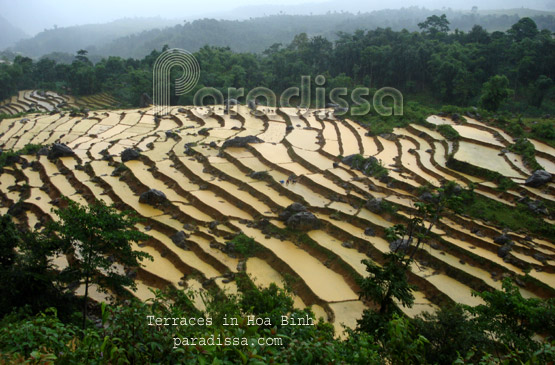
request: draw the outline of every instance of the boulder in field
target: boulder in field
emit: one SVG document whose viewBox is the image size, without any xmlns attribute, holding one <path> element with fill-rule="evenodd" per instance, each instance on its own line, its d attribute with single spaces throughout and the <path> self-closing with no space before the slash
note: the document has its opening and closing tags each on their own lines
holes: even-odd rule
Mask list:
<svg viewBox="0 0 555 365">
<path fill-rule="evenodd" d="M 140 203 L 147 204 L 155 206 L 156 205 L 166 203 L 167 199 L 166 195 L 162 192 L 158 190 L 154 189 L 151 189 L 141 194 L 139 201 Z"/>
<path fill-rule="evenodd" d="M 183 249 L 188 249 L 185 240 L 190 236 L 183 231 L 179 231 L 170 237 L 173 243 L 177 246 Z"/>
<path fill-rule="evenodd" d="M 512 241 L 510 241 L 498 248 L 498 256 L 501 258 L 505 258 L 509 253 L 511 251 L 514 244 Z"/>
<path fill-rule="evenodd" d="M 341 244 L 342 246 L 342 247 L 351 249 L 353 248 L 353 244 L 350 242 L 346 241 Z"/>
<path fill-rule="evenodd" d="M 374 230 L 371 228 L 369 227 L 365 229 L 364 234 L 367 236 L 375 236 L 376 234 Z"/>
<path fill-rule="evenodd" d="M 250 136 L 238 137 L 237 137 L 227 140 L 223 143 L 222 148 L 231 147 L 246 147 L 247 144 L 252 143 L 262 143 L 263 141 L 257 137 L 253 135 Z"/>
<path fill-rule="evenodd" d="M 43 147 L 39 149 L 36 153 L 37 156 L 47 156 L 49 151 L 47 147 Z"/>
<path fill-rule="evenodd" d="M 9 207 L 7 214 L 8 214 L 14 217 L 17 217 L 22 215 L 25 214 L 25 211 L 28 210 L 22 202 L 17 202 Z"/>
<path fill-rule="evenodd" d="M 249 174 L 249 176 L 252 178 L 258 180 L 264 180 L 270 176 L 267 171 L 254 171 Z"/>
<path fill-rule="evenodd" d="M 511 238 L 505 233 L 503 233 L 503 234 L 494 238 L 494 243 L 502 245 L 506 244 L 510 242 L 511 242 Z"/>
<path fill-rule="evenodd" d="M 177 140 L 179 139 L 179 135 L 175 132 L 170 130 L 165 131 L 166 138 L 173 138 L 171 139 Z"/>
<path fill-rule="evenodd" d="M 306 212 L 308 211 L 306 207 L 300 203 L 294 203 L 290 205 L 289 205 L 284 211 L 279 214 L 279 218 L 284 221 L 286 221 L 293 215 L 300 212 Z"/>
<path fill-rule="evenodd" d="M 121 154 L 121 158 L 122 162 L 125 162 L 133 160 L 138 160 L 140 157 L 140 153 L 134 149 L 130 148 L 126 148 Z"/>
<path fill-rule="evenodd" d="M 389 247 L 392 252 L 401 251 L 405 251 L 409 248 L 411 243 L 412 243 L 412 240 L 406 239 L 398 239 L 390 243 Z"/>
<path fill-rule="evenodd" d="M 286 223 L 288 227 L 301 231 L 309 231 L 315 229 L 319 229 L 322 225 L 316 216 L 309 212 L 299 212 L 289 217 Z"/>
<path fill-rule="evenodd" d="M 525 203 L 530 211 L 536 214 L 548 215 L 549 213 L 548 209 L 546 207 L 543 202 L 539 201 L 534 201 L 530 200 Z"/>
<path fill-rule="evenodd" d="M 383 201 L 382 198 L 372 198 L 368 200 L 365 205 L 367 209 L 374 213 L 376 213 L 378 214 L 382 212 L 382 205 Z"/>
<path fill-rule="evenodd" d="M 545 184 L 551 181 L 552 179 L 552 175 L 548 172 L 544 170 L 536 170 L 525 182 L 526 187 L 527 186 L 534 187 L 540 187 Z"/>
<path fill-rule="evenodd" d="M 356 157 L 360 155 L 354 154 L 344 157 L 341 161 L 341 162 L 351 167 L 352 168 L 359 169 L 357 168 L 362 168 L 362 166 L 358 166 L 359 164 L 360 158 L 358 158 Z"/>
<path fill-rule="evenodd" d="M 424 192 L 424 193 L 420 195 L 419 199 L 422 201 L 429 203 L 432 203 L 437 201 L 437 196 L 429 192 Z"/>
<path fill-rule="evenodd" d="M 71 148 L 70 148 L 66 145 L 62 143 L 54 143 L 50 148 L 48 152 L 47 157 L 51 161 L 61 157 L 67 157 L 74 156 L 75 154 Z"/>
</svg>

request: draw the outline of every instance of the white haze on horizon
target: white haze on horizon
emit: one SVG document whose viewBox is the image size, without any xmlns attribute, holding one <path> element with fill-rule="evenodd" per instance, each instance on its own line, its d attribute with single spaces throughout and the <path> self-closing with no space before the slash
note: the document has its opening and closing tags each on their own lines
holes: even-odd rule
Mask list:
<svg viewBox="0 0 555 365">
<path fill-rule="evenodd" d="M 293 14 L 320 14 L 329 11 L 345 11 L 354 13 L 385 9 L 395 9 L 403 7 L 416 6 L 432 9 L 452 8 L 469 11 L 475 4 L 480 10 L 493 9 L 510 9 L 523 7 L 539 10 L 555 10 L 555 0 L 475 0 L 470 2 L 465 0 L 391 0 L 387 1 L 339 0 L 280 0 L 278 5 L 275 0 L 237 0 L 233 1 L 219 0 L 188 1 L 168 0 L 147 1 L 143 0 L 125 1 L 103 0 L 87 1 L 65 0 L 0 0 L 0 15 L 31 36 L 46 29 L 86 24 L 106 23 L 123 18 L 145 18 L 156 17 L 175 20 L 175 24 L 188 20 L 209 17 L 224 19 L 243 19 L 252 16 L 260 16 L 280 13 Z"/>
</svg>

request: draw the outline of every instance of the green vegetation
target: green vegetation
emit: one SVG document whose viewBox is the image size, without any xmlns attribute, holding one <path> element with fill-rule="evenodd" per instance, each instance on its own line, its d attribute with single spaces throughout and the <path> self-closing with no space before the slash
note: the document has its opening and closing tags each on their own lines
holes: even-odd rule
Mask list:
<svg viewBox="0 0 555 365">
<path fill-rule="evenodd" d="M 346 340 L 333 339 L 333 328 L 328 324 L 315 321 L 311 310 L 294 310 L 289 292 L 274 285 L 267 288 L 257 288 L 244 276 L 237 279 L 241 290 L 238 295 L 224 296 L 217 292 L 203 294 L 207 309 L 201 312 L 192 305 L 193 293 L 175 290 L 157 291 L 155 298 L 148 303 L 131 300 L 115 306 L 101 305 L 98 314 L 103 327 L 90 327 L 84 331 L 70 322 L 61 321 L 53 309 L 33 317 L 24 313 L 14 313 L 5 317 L 0 324 L 0 359 L 7 362 L 48 360 L 63 363 L 177 363 L 293 363 L 316 364 L 324 363 L 379 364 L 386 362 L 409 364 L 451 363 L 465 359 L 476 361 L 488 358 L 494 361 L 526 361 L 533 358 L 537 364 L 555 360 L 554 344 L 533 341 L 529 335 L 540 328 L 543 333 L 553 333 L 553 300 L 522 299 L 508 280 L 504 284 L 505 290 L 478 294 L 486 300 L 486 304 L 475 308 L 463 307 L 442 310 L 436 314 L 419 317 L 413 320 L 395 315 L 383 324 L 381 334 L 362 330 L 350 331 Z M 200 318 L 206 323 L 211 320 L 211 325 L 150 326 L 148 316 L 185 319 Z M 300 326 L 282 325 L 281 315 L 286 315 L 290 320 L 312 318 L 315 326 Z M 240 342 L 229 346 L 201 345 L 210 338 L 224 343 L 225 339 L 238 338 Z M 270 319 L 270 324 L 248 325 L 248 315 Z M 499 324 L 515 321 L 507 326 L 489 327 L 488 322 L 501 314 Z M 258 344 L 259 338 L 276 342 L 281 340 L 281 345 L 267 346 Z M 228 324 L 236 317 L 238 325 L 224 326 L 224 316 Z M 196 345 L 183 345 L 184 341 L 197 338 Z M 491 339 L 496 337 L 508 340 L 497 343 Z M 241 343 L 245 337 L 247 344 Z"/>
<path fill-rule="evenodd" d="M 391 215 L 395 224 L 384 231 L 391 250 L 378 260 L 364 260 L 368 276 L 363 278 L 334 252 L 318 244 L 308 234 L 288 228 L 280 229 L 267 221 L 259 227 L 264 234 L 293 241 L 346 277 L 358 279 L 359 296 L 368 305 L 354 330 L 346 330 L 346 339 L 336 339 L 332 325 L 319 321 L 313 326 L 292 326 L 281 324 L 282 317 L 314 321 L 312 310 L 294 309 L 291 288 L 297 279 L 284 272 L 285 290 L 273 284 L 266 288 L 257 287 L 242 271 L 225 277 L 237 283 L 238 293 L 226 295 L 216 286 L 200 293 L 169 287 L 144 304 L 129 295 L 142 260 L 150 255 L 132 250 L 131 244 L 149 238 L 135 229 L 139 219 L 99 202 L 84 207 L 70 200 L 60 200 L 61 207 L 52 211 L 58 220 L 48 222 L 41 232 L 18 227 L 8 214 L 0 219 L 0 362 L 92 364 L 195 363 L 231 364 L 296 363 L 310 364 L 331 363 L 359 364 L 548 363 L 555 361 L 555 299 L 524 299 L 508 277 L 503 283 L 503 289 L 476 293 L 485 303 L 474 307 L 458 305 L 412 319 L 404 316 L 399 306 L 411 307 L 414 303 L 413 286 L 408 279 L 409 270 L 433 239 L 432 228 L 448 213 L 464 214 L 510 230 L 555 240 L 555 228 L 523 203 L 512 208 L 448 181 L 438 188 L 426 186 L 418 190 L 423 201 L 415 204 L 414 216 L 395 215 L 396 207 L 384 201 L 376 208 Z M 506 32 L 489 33 L 478 25 L 467 32 L 452 31 L 448 17 L 435 15 L 418 24 L 421 32 L 395 31 L 389 28 L 338 34 L 336 41 L 300 33 L 288 45 L 274 44 L 261 54 L 235 53 L 228 48 L 204 46 L 195 54 L 203 70 L 198 88 L 208 85 L 224 92 L 229 87 L 252 88 L 263 84 L 278 93 L 300 83 L 301 75 L 325 75 L 327 88 L 345 87 L 350 91 L 361 86 L 368 88 L 367 101 L 381 87 L 392 86 L 416 97 L 405 104 L 403 116 L 381 116 L 373 109 L 365 116 L 349 116 L 368 128 L 371 135 L 379 135 L 414 122 L 431 128 L 425 117 L 439 109 L 448 114 L 478 113 L 520 139 L 510 149 L 522 155 L 530 166 L 536 166 L 534 146 L 524 137 L 535 136 L 554 144 L 555 132 L 551 118 L 539 122 L 530 118 L 555 111 L 553 88 L 554 40 L 550 31 L 539 31 L 531 18 L 522 18 Z M 12 64 L 0 64 L 0 99 L 23 88 L 48 88 L 78 95 L 110 92 L 128 105 L 137 105 L 143 92 L 151 90 L 152 64 L 162 52 L 154 51 L 141 60 L 112 57 L 93 64 L 85 50 L 80 50 L 71 64 L 59 64 L 46 58 L 36 61 L 17 55 Z M 498 183 L 498 190 L 512 189 L 517 184 L 498 173 L 451 158 L 448 167 Z M 225 252 L 242 260 L 267 251 L 252 238 L 240 233 L 226 243 Z M 386 177 L 387 169 L 374 157 L 351 155 L 342 161 L 376 179 Z M 148 315 L 157 317 L 214 319 L 210 325 L 149 325 Z M 89 288 L 93 285 L 116 296 L 113 305 L 90 303 Z M 15 163 L 22 154 L 35 153 L 41 146 L 29 145 L 20 151 L 0 154 L 0 167 Z M 226 346 L 207 344 L 184 344 L 186 338 L 246 338 Z M 436 128 L 449 141 L 461 138 L 456 130 L 447 124 Z M 68 267 L 61 270 L 52 264 L 56 255 L 66 255 Z M 248 325 L 247 315 L 270 319 L 258 325 Z M 173 98 L 172 103 L 191 104 L 192 94 Z M 257 338 L 284 341 L 278 346 L 261 345 Z M 84 298 L 76 297 L 74 290 L 84 284 Z M 18 185 L 22 197 L 29 193 L 29 185 Z M 214 25 L 204 21 L 178 29 Z M 338 211 L 330 215 L 335 219 L 347 219 L 347 215 Z M 127 168 L 121 163 L 113 173 L 123 173 Z M 14 207 L 25 209 L 27 203 L 20 201 Z M 225 325 L 230 320 L 237 320 L 237 325 Z M 510 113 L 526 113 L 527 118 Z M 544 204 L 552 211 L 551 201 Z"/>
<path fill-rule="evenodd" d="M 90 285 L 95 284 L 104 290 L 108 289 L 117 294 L 122 295 L 125 287 L 135 288 L 135 283 L 132 277 L 122 273 L 116 262 L 128 269 L 139 267 L 141 259 L 153 257 L 145 253 L 132 250 L 131 243 L 135 243 L 145 240 L 150 237 L 132 228 L 140 220 L 129 216 L 130 212 L 119 213 L 114 207 L 106 206 L 103 201 L 96 201 L 93 205 L 83 206 L 66 198 L 67 208 L 53 210 L 55 215 L 60 219 L 52 222 L 48 225 L 48 233 L 56 236 L 62 253 L 75 255 L 73 262 L 59 275 L 64 276 L 65 280 L 80 282 L 84 280 L 85 290 L 83 308 L 83 328 L 86 322 L 88 291 Z"/>
<path fill-rule="evenodd" d="M 534 170 L 543 169 L 543 167 L 536 161 L 535 156 L 535 148 L 533 144 L 526 139 L 522 138 L 518 138 L 514 144 L 510 146 L 509 150 L 516 153 L 520 154 L 523 158 L 524 163 L 531 169 Z"/>
<path fill-rule="evenodd" d="M 362 171 L 365 175 L 369 176 L 373 176 L 377 178 L 384 177 L 388 175 L 388 170 L 383 166 L 381 162 L 374 157 L 364 158 L 361 154 L 351 156 L 347 157 L 349 162 L 345 161 L 353 168 Z"/>
<path fill-rule="evenodd" d="M 119 212 L 112 206 L 106 206 L 101 200 L 89 206 L 83 206 L 64 197 L 66 207 L 54 210 L 59 220 L 49 222 L 45 230 L 39 232 L 19 231 L 14 224 L 11 217 L 6 215 L 1 218 L 0 242 L 5 256 L 1 261 L 3 274 L 0 280 L 0 286 L 3 290 L 1 314 L 5 314 L 17 308 L 28 306 L 32 314 L 52 306 L 58 308 L 65 317 L 74 309 L 75 299 L 70 288 L 83 283 L 85 287 L 85 297 L 83 303 L 83 327 L 86 319 L 89 285 L 96 284 L 101 291 L 109 291 L 124 298 L 127 294 L 126 287 L 135 288 L 133 276 L 127 274 L 138 268 L 140 260 L 151 257 L 143 252 L 136 252 L 131 249 L 131 242 L 138 242 L 149 237 L 133 229 L 139 219 L 129 216 L 130 212 Z M 70 257 L 68 266 L 60 271 L 53 268 L 52 258 L 61 254 Z M 120 264 L 128 271 L 122 274 Z"/>
<path fill-rule="evenodd" d="M 200 19 L 180 24 L 177 20 L 170 21 L 158 18 L 127 18 L 104 24 L 94 24 L 46 29 L 32 38 L 22 40 L 10 51 L 0 52 L 0 58 L 5 57 L 10 60 L 18 54 L 38 58 L 43 57 L 70 64 L 72 60 L 70 53 L 86 46 L 95 60 L 108 56 L 116 56 L 142 58 L 151 51 L 150 45 L 167 43 L 175 47 L 195 51 L 206 44 L 230 48 L 236 52 L 262 52 L 273 44 L 288 44 L 296 34 L 301 32 L 335 38 L 338 32 L 353 32 L 358 29 L 376 28 L 415 31 L 419 29 L 418 24 L 430 16 L 442 17 L 440 12 L 419 7 L 407 7 L 400 9 L 391 9 L 354 14 L 346 12 L 334 12 L 318 15 L 295 15 L 281 14 L 262 16 L 267 10 L 259 9 L 251 18 L 240 21 L 230 20 Z M 469 32 L 475 24 L 489 31 L 505 31 L 522 17 L 531 17 L 540 29 L 555 31 L 552 13 L 527 9 L 517 9 L 490 11 L 482 9 L 478 12 L 473 12 L 443 9 L 451 29 Z M 7 41 L 7 33 L 2 41 Z M 245 42 L 245 34 L 250 41 Z"/>
<path fill-rule="evenodd" d="M 458 140 L 460 137 L 459 133 L 450 125 L 446 124 L 441 125 L 437 126 L 437 130 L 442 136 L 451 141 Z"/>
<path fill-rule="evenodd" d="M 0 362 L 51 362 L 72 364 L 133 363 L 271 363 L 426 364 L 477 361 L 548 363 L 555 360 L 555 331 L 554 300 L 525 299 L 507 278 L 501 291 L 475 293 L 486 303 L 475 307 L 458 306 L 410 319 L 402 314 L 397 303 L 410 307 L 415 300 L 406 275 L 414 258 L 430 237 L 431 228 L 447 209 L 458 210 L 467 205 L 473 193 L 450 182 L 437 189 L 428 188 L 426 202 L 416 203 L 417 213 L 403 225 L 396 225 L 386 231 L 390 242 L 408 242 L 384 256 L 382 266 L 366 259 L 368 277 L 360 279 L 360 297 L 368 301 L 370 308 L 365 311 L 355 330 L 346 330 L 346 339 L 336 339 L 331 325 L 315 319 L 310 309 L 295 309 L 288 284 L 283 290 L 273 283 L 268 288 L 257 287 L 243 272 L 235 275 L 238 293 L 226 295 L 215 288 L 201 294 L 172 288 L 155 292 L 155 298 L 144 303 L 132 298 L 123 290 L 114 290 L 119 299 L 114 305 L 94 304 L 84 321 L 99 321 L 100 326 L 83 326 L 78 314 L 78 300 L 64 284 L 76 280 L 87 280 L 87 271 L 96 273 L 89 278 L 102 288 L 123 287 L 126 280 L 106 273 L 110 270 L 106 253 L 127 267 L 138 266 L 138 259 L 147 255 L 129 251 L 128 242 L 146 238 L 131 228 L 136 221 L 98 202 L 87 209 L 69 200 L 67 207 L 55 211 L 61 220 L 50 224 L 44 233 L 20 231 L 8 215 L 0 217 L 0 287 L 5 294 L 0 299 L 2 318 L 0 322 Z M 80 264 L 59 272 L 51 267 L 54 252 L 71 253 Z M 232 241 L 235 250 L 246 257 L 257 247 L 256 241 L 244 235 L 237 235 Z M 178 318 L 177 325 L 155 325 L 155 318 Z M 248 323 L 248 315 L 265 319 L 256 325 Z M 201 311 L 194 304 L 200 297 L 204 305 Z M 197 317 L 195 325 L 181 323 Z M 301 321 L 309 325 L 289 325 L 293 321 Z M 546 336 L 544 341 L 537 340 L 533 334 Z M 222 342 L 224 346 L 214 345 L 208 341 Z"/>
<path fill-rule="evenodd" d="M 34 154 L 43 147 L 42 145 L 32 144 L 27 144 L 21 149 L 17 151 L 3 151 L 0 154 L 0 169 L 6 166 L 10 166 L 19 161 L 19 156 L 26 155 L 30 155 Z"/>
<path fill-rule="evenodd" d="M 555 240 L 555 227 L 547 222 L 540 216 L 534 213 L 524 204 L 519 204 L 515 207 L 510 209 L 505 204 L 488 198 L 479 194 L 475 193 L 472 187 L 468 189 L 460 189 L 457 200 L 449 201 L 447 207 L 458 214 L 466 214 L 475 219 L 480 219 L 498 226 L 502 228 L 507 228 L 515 232 L 524 231 L 528 231 L 533 234 L 543 237 L 549 240 Z M 445 186 L 453 185 L 452 181 Z M 550 203 L 549 208 L 552 208 Z"/>
<path fill-rule="evenodd" d="M 245 258 L 253 256 L 260 248 L 258 244 L 254 239 L 247 236 L 243 234 L 238 234 L 231 240 L 225 243 L 230 251 L 238 254 L 242 257 Z"/>
<path fill-rule="evenodd" d="M 203 71 L 196 89 L 190 94 L 179 97 L 172 94 L 172 104 L 191 104 L 195 91 L 205 86 L 214 87 L 227 95 L 227 87 L 242 87 L 246 90 L 265 85 L 278 95 L 291 86 L 300 85 L 301 75 L 325 75 L 327 91 L 337 87 L 346 87 L 349 93 L 358 86 L 368 88 L 368 95 L 362 97 L 370 101 L 376 90 L 386 86 L 396 88 L 406 95 L 421 94 L 414 99 L 431 107 L 442 103 L 462 106 L 481 105 L 487 109 L 502 111 L 521 112 L 536 116 L 555 111 L 553 100 L 553 70 L 548 66 L 555 63 L 553 52 L 549 52 L 554 42 L 550 31 L 539 30 L 533 20 L 525 17 L 515 22 L 509 31 L 490 33 L 477 24 L 468 32 L 459 31 L 451 32 L 454 28 L 445 17 L 437 16 L 422 22 L 421 31 L 394 31 L 388 28 L 379 28 L 367 31 L 353 29 L 351 33 L 339 33 L 336 39 L 331 40 L 318 35 L 311 38 L 305 33 L 298 34 L 288 43 L 277 43 L 270 46 L 261 54 L 235 53 L 228 48 L 204 46 L 194 53 Z M 153 63 L 162 51 L 153 51 L 141 60 L 109 56 L 93 65 L 85 50 L 80 50 L 71 64 L 60 64 L 47 58 L 35 62 L 26 57 L 16 56 L 12 65 L 0 64 L 0 100 L 22 89 L 49 89 L 80 95 L 108 92 L 126 105 L 138 106 L 142 93 L 151 91 Z M 370 123 L 377 133 L 386 125 L 399 125 L 420 120 L 419 108 L 416 104 L 411 107 L 407 101 L 407 115 L 382 118 L 375 113 L 359 119 Z M 511 102 L 507 103 L 508 84 L 514 92 Z M 202 31 L 179 33 L 197 37 Z"/>
<path fill-rule="evenodd" d="M 555 147 L 555 124 L 552 120 L 547 118 L 543 119 L 528 117 L 516 116 L 511 116 L 504 112 L 503 115 L 495 118 L 489 118 L 489 120 L 493 125 L 501 128 L 514 137 L 521 138 L 533 138 L 544 142 L 554 147 Z"/>
<path fill-rule="evenodd" d="M 482 90 L 482 94 L 480 98 L 480 103 L 485 109 L 493 111 L 497 111 L 503 102 L 511 95 L 513 91 L 508 88 L 509 84 L 509 81 L 507 77 L 503 75 L 496 75 L 491 77 L 488 81 L 484 83 Z M 539 77 L 545 77 L 544 75 Z"/>
<path fill-rule="evenodd" d="M 422 102 L 412 101 L 407 101 L 404 106 L 402 116 L 397 116 L 393 115 L 389 116 L 382 116 L 378 114 L 372 109 L 367 115 L 359 116 L 349 116 L 353 119 L 368 127 L 370 135 L 379 135 L 385 133 L 392 133 L 394 128 L 407 126 L 411 123 L 426 125 L 426 119 L 429 115 L 434 113 L 434 109 L 424 105 Z"/>
</svg>

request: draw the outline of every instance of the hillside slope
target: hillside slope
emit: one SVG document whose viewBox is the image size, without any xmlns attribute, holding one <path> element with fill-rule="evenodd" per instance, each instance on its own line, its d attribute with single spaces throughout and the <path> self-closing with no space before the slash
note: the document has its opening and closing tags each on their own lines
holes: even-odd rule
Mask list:
<svg viewBox="0 0 555 365">
<path fill-rule="evenodd" d="M 352 121 L 335 119 L 330 111 L 311 110 L 302 115 L 296 110 L 259 107 L 260 115 L 254 116 L 245 106 L 239 106 L 237 115 L 222 114 L 222 105 L 214 108 L 220 115 L 199 117 L 207 108 L 173 107 L 169 115 L 159 118 L 149 109 L 91 112 L 83 116 L 33 114 L 24 118 L 6 119 L 0 122 L 0 148 L 18 150 L 30 143 L 45 145 L 65 142 L 76 155 L 50 160 L 43 154 L 23 156 L 1 170 L 0 179 L 1 214 L 14 213 L 19 221 L 39 230 L 52 215 L 51 208 L 58 204 L 61 194 L 86 204 L 97 198 L 135 212 L 145 220 L 138 228 L 153 237 L 141 249 L 155 258 L 137 273 L 138 297 L 145 299 L 152 295 L 146 288 L 169 286 L 197 288 L 212 285 L 232 293 L 237 289 L 229 273 L 246 270 L 262 285 L 286 280 L 293 285 L 297 306 L 311 305 L 318 316 L 324 316 L 338 327 L 341 322 L 353 327 L 366 306 L 358 298 L 357 278 L 366 275 L 362 259 L 369 258 L 381 263 L 381 253 L 390 251 L 383 231 L 412 214 L 420 195 L 418 188 L 428 183 L 439 187 L 443 180 L 453 180 L 465 187 L 472 184 L 477 195 L 512 211 L 524 192 L 531 200 L 555 201 L 555 184 L 551 182 L 538 189 L 523 185 L 530 173 L 518 155 L 503 152 L 511 136 L 468 117 L 466 125 L 432 115 L 427 126 L 412 125 L 388 135 L 369 137 L 366 129 Z M 453 214 L 442 219 L 433 230 L 436 237 L 419 251 L 409 280 L 418 286 L 414 308 L 404 310 L 411 316 L 449 302 L 477 305 L 481 301 L 470 294 L 472 290 L 500 289 L 503 276 L 522 277 L 529 270 L 529 278 L 519 281 L 524 297 L 548 297 L 555 293 L 555 241 L 527 231 L 511 232 L 487 222 Z M 447 155 L 468 164 L 498 171 L 517 183 L 516 188 L 500 193 L 487 180 L 447 167 Z M 322 226 L 303 234 L 287 228 L 278 215 L 296 201 L 316 216 Z M 388 171 L 388 177 L 378 179 L 351 168 L 339 157 L 354 154 L 376 158 Z M 258 247 L 246 261 L 235 258 L 225 243 L 241 232 L 255 240 Z M 538 156 L 546 169 L 555 172 L 555 150 L 534 140 Z M 448 143 L 433 125 L 449 124 L 461 134 L 461 140 Z M 499 257 L 499 236 L 509 237 L 515 243 L 509 253 Z M 140 196 L 153 188 L 166 194 L 161 205 Z M 398 206 L 397 214 L 375 208 L 377 198 Z M 141 152 L 135 159 L 122 162 L 122 152 L 131 147 Z M 553 225 L 553 211 L 537 219 Z M 251 137 L 251 143 L 241 144 L 235 137 Z M 67 258 L 61 257 L 55 263 L 64 267 Z M 20 201 L 19 210 L 11 208 Z"/>
</svg>

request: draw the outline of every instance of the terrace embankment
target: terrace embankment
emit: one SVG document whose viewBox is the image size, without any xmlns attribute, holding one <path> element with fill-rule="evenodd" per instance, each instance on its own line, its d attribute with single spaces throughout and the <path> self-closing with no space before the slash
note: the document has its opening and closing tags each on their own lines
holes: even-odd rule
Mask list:
<svg viewBox="0 0 555 365">
<path fill-rule="evenodd" d="M 341 322 L 353 327 L 367 304 L 359 301 L 357 279 L 366 275 L 363 258 L 383 265 L 382 253 L 390 251 L 384 229 L 407 221 L 415 213 L 422 189 L 451 179 L 464 187 L 471 186 L 483 202 L 499 204 L 506 209 L 523 209 L 519 200 L 523 195 L 552 207 L 555 199 L 553 182 L 536 189 L 523 184 L 529 172 L 519 155 L 505 151 L 513 139 L 503 131 L 471 119 L 464 125 L 433 115 L 426 124 L 395 129 L 391 135 L 370 136 L 367 128 L 353 121 L 336 119 L 331 112 L 288 108 L 272 113 L 272 109 L 259 106 L 256 114 L 243 106 L 233 107 L 236 114 L 199 117 L 199 112 L 222 111 L 222 106 L 208 108 L 172 107 L 169 116 L 156 116 L 151 109 L 96 111 L 74 116 L 48 108 L 54 103 L 77 102 L 53 93 L 24 92 L 0 107 L 14 113 L 33 106 L 50 113 L 29 114 L 26 118 L 3 119 L 0 123 L 0 148 L 18 150 L 29 144 L 66 143 L 76 154 L 51 161 L 44 155 L 23 155 L 2 169 L 0 176 L 0 213 L 12 212 L 20 223 L 39 230 L 47 220 L 56 219 L 50 208 L 63 205 L 62 195 L 86 204 L 98 198 L 123 210 L 130 210 L 145 220 L 136 227 L 152 237 L 135 248 L 149 253 L 155 258 L 137 271 L 138 295 L 142 300 L 149 297 L 148 287 L 172 286 L 195 289 L 210 286 L 233 294 L 237 289 L 232 274 L 245 270 L 262 286 L 274 281 L 286 282 L 293 288 L 296 306 L 312 305 L 315 312 L 334 323 L 339 331 Z M 408 279 L 417 286 L 415 307 L 402 309 L 411 316 L 449 302 L 459 302 L 472 305 L 481 303 L 470 291 L 500 289 L 503 276 L 515 277 L 525 297 L 549 297 L 555 294 L 555 243 L 539 231 L 521 230 L 507 232 L 494 222 L 448 213 L 432 229 L 432 238 L 420 248 Z M 294 202 L 301 203 L 320 220 L 320 228 L 301 233 L 287 227 L 278 215 Z M 388 177 L 370 177 L 342 162 L 343 157 L 353 154 L 376 158 L 388 172 Z M 227 250 L 227 242 L 240 232 L 254 239 L 258 248 L 244 259 Z M 555 161 L 555 149 L 534 140 L 538 162 L 549 170 Z M 139 196 L 152 188 L 163 192 L 166 200 L 161 204 L 141 204 Z M 447 141 L 433 126 L 449 124 L 461 135 L 457 141 Z M 514 243 L 508 256 L 498 256 L 501 245 L 494 240 L 505 233 Z M 381 199 L 395 209 L 371 210 L 369 201 Z M 137 158 L 122 160 L 121 153 L 129 148 L 138 151 Z M 505 191 L 498 190 L 500 176 L 513 182 Z M 552 225 L 554 212 L 548 212 L 537 219 Z M 87 101 L 99 107 L 108 100 L 91 96 Z M 61 266 L 65 258 L 56 258 Z"/>
</svg>

